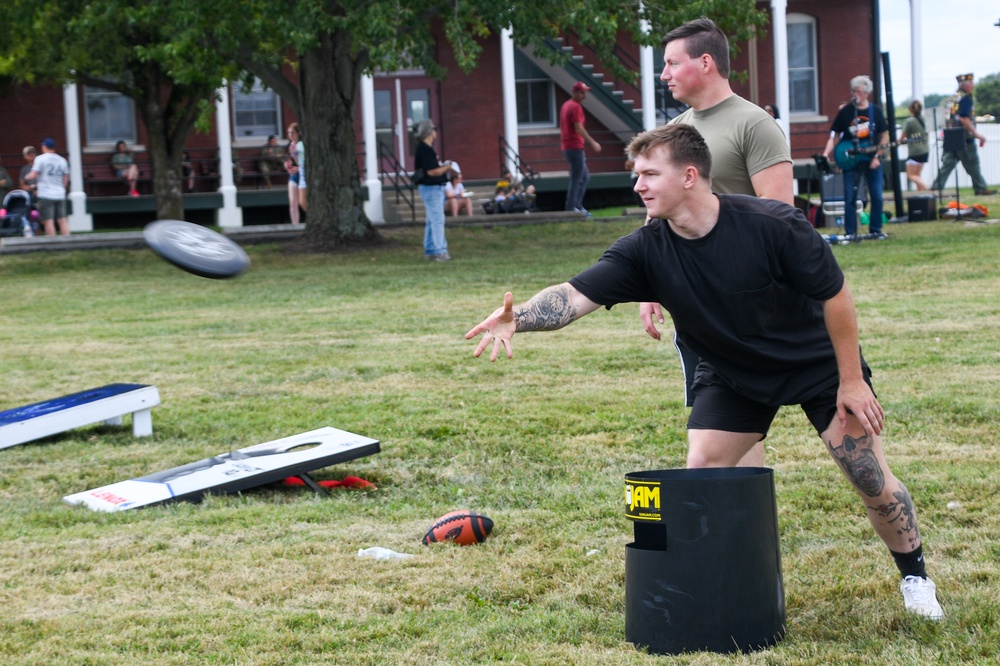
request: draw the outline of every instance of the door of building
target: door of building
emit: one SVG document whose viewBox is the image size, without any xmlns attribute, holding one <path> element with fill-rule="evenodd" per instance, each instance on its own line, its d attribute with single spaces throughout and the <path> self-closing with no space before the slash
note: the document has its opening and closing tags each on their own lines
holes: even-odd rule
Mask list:
<svg viewBox="0 0 1000 666">
<path fill-rule="evenodd" d="M 405 171 L 412 170 L 416 141 L 413 135 L 413 126 L 421 120 L 430 119 L 440 128 L 440 106 L 436 81 L 423 75 L 422 71 L 415 72 L 407 71 L 384 75 L 377 75 L 374 80 L 376 137 L 380 145 L 397 159 Z M 435 149 L 440 155 L 440 135 L 435 142 Z M 387 165 L 379 164 L 380 171 L 387 169 Z"/>
</svg>

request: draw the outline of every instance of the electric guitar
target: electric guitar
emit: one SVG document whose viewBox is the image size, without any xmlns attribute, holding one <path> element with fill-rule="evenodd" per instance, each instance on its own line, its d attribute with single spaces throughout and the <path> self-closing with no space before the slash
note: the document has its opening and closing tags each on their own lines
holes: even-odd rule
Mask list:
<svg viewBox="0 0 1000 666">
<path fill-rule="evenodd" d="M 910 143 L 922 143 L 925 135 L 914 135 L 903 140 L 879 145 L 872 145 L 871 140 L 866 139 L 859 142 L 851 139 L 843 139 L 835 146 L 834 157 L 837 166 L 844 171 L 852 170 L 860 164 L 870 161 L 875 153 L 881 150 Z"/>
</svg>

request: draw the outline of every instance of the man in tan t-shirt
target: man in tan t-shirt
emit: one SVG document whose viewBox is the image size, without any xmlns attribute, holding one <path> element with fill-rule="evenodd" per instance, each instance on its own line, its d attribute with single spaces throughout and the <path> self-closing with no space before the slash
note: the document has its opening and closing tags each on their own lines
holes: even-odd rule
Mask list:
<svg viewBox="0 0 1000 666">
<path fill-rule="evenodd" d="M 662 40 L 665 65 L 661 76 L 674 98 L 692 107 L 670 122 L 688 124 L 699 130 L 708 145 L 712 160 L 712 192 L 753 195 L 777 200 L 791 205 L 793 201 L 792 163 L 787 139 L 771 116 L 762 109 L 735 94 L 729 82 L 730 64 L 728 42 L 724 34 L 711 19 L 702 18 L 682 24 L 668 33 Z M 699 358 L 675 340 L 685 375 L 686 403 L 689 407 L 693 402 L 692 388 Z M 659 303 L 641 303 L 639 310 L 645 331 L 656 340 L 661 338 L 655 322 L 665 322 Z M 750 466 L 764 465 L 763 444 L 757 444 L 739 464 Z"/>
</svg>

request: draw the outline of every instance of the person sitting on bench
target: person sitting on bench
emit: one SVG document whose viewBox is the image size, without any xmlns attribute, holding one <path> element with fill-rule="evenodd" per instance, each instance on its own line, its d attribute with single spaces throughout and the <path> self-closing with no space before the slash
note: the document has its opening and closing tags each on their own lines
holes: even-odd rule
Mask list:
<svg viewBox="0 0 1000 666">
<path fill-rule="evenodd" d="M 119 140 L 115 145 L 115 152 L 111 158 L 112 166 L 116 176 L 120 178 L 124 178 L 128 183 L 129 187 L 128 195 L 135 197 L 141 196 L 137 190 L 136 185 L 139 175 L 139 171 L 138 167 L 134 162 L 133 154 L 128 150 L 127 143 L 123 140 Z"/>
<path fill-rule="evenodd" d="M 267 139 L 266 145 L 262 148 L 258 165 L 265 187 L 272 188 L 271 172 L 281 172 L 288 153 L 286 148 L 278 144 L 276 135 L 269 135 Z"/>
</svg>

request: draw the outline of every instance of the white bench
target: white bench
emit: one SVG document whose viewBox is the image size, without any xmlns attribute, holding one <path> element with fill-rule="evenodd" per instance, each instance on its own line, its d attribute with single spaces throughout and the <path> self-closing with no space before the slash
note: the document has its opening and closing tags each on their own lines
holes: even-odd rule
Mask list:
<svg viewBox="0 0 1000 666">
<path fill-rule="evenodd" d="M 156 387 L 138 384 L 110 384 L 105 386 L 0 412 L 0 449 L 24 443 L 73 429 L 101 422 L 111 425 L 121 425 L 123 415 L 132 414 L 133 435 L 137 437 L 152 435 L 151 408 L 161 403 Z"/>
</svg>

